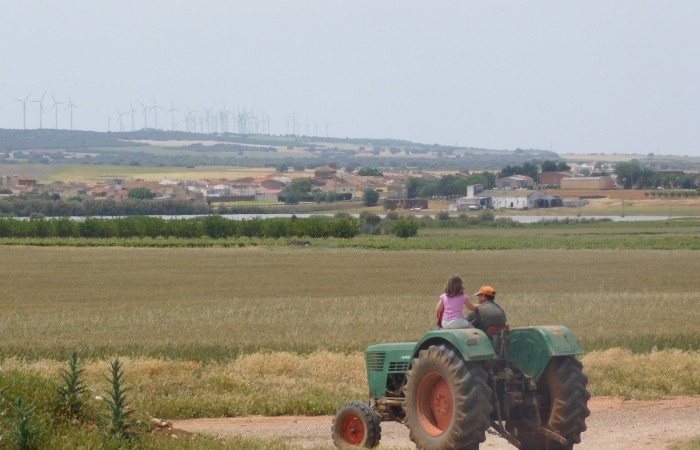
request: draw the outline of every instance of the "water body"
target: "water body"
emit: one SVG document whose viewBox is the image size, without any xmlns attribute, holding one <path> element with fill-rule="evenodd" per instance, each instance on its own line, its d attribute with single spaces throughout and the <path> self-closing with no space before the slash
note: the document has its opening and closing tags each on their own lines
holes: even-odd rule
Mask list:
<svg viewBox="0 0 700 450">
<path fill-rule="evenodd" d="M 559 216 L 524 216 L 513 215 L 507 216 L 503 215 L 501 216 L 497 215 L 496 218 L 510 218 L 515 221 L 526 224 L 545 222 L 568 220 L 572 221 L 583 220 L 600 220 L 607 219 L 616 222 L 630 222 L 653 221 L 660 221 L 676 219 L 700 219 L 700 216 L 624 216 L 620 215 L 614 216 L 598 216 L 594 215 L 588 216 L 565 215 Z"/>
<path fill-rule="evenodd" d="M 549 216 L 513 215 L 496 215 L 495 218 L 508 218 L 520 223 L 527 224 L 568 220 L 572 221 L 583 220 L 601 220 L 606 219 L 616 222 L 627 222 L 658 221 L 678 219 L 700 219 L 700 216 L 624 216 L 620 215 L 614 216 L 583 215 L 579 216 L 573 215 Z M 220 216 L 232 220 L 249 220 L 257 218 L 265 219 L 272 218 L 289 218 L 293 217 L 302 218 L 317 216 L 333 217 L 335 214 L 326 214 L 322 213 L 312 214 L 304 213 L 306 214 L 227 214 Z M 186 219 L 190 219 L 198 217 L 205 217 L 208 215 L 153 215 L 149 217 L 157 217 L 167 220 Z M 107 219 L 116 219 L 126 217 L 124 216 L 92 216 L 96 218 Z M 436 215 L 424 214 L 426 215 L 416 214 L 415 218 L 427 217 L 436 218 Z M 86 217 L 78 216 L 72 216 L 71 219 L 77 221 L 83 221 Z M 29 220 L 29 217 L 19 217 L 13 219 L 25 220 Z M 352 217 L 358 218 L 360 214 L 351 214 Z M 384 214 L 378 214 L 382 219 L 387 216 Z"/>
</svg>

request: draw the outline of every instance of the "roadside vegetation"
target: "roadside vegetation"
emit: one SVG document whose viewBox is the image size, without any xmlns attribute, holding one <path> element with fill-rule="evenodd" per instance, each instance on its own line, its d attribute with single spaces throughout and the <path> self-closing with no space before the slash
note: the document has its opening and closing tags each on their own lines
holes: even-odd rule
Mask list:
<svg viewBox="0 0 700 450">
<path fill-rule="evenodd" d="M 673 450 L 696 450 L 700 449 L 700 434 L 697 437 L 690 439 L 674 443 L 669 447 Z"/>
</svg>

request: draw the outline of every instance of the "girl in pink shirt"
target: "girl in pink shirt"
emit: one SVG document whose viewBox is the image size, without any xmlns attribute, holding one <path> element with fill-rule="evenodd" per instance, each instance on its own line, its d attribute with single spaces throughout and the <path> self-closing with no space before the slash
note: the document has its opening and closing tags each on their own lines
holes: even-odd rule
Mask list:
<svg viewBox="0 0 700 450">
<path fill-rule="evenodd" d="M 440 296 L 436 308 L 436 313 L 439 318 L 441 315 L 442 328 L 468 328 L 472 326 L 463 315 L 463 307 L 465 307 L 470 311 L 476 311 L 476 306 L 471 303 L 469 297 L 464 292 L 463 283 L 462 278 L 456 275 L 452 275 L 448 279 L 443 292 Z"/>
</svg>

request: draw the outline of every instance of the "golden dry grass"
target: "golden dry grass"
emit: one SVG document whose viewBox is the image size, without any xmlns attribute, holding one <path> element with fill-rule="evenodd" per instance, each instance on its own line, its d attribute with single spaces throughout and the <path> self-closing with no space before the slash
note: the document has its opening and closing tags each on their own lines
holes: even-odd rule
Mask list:
<svg viewBox="0 0 700 450">
<path fill-rule="evenodd" d="M 152 416 L 173 418 L 231 416 L 258 414 L 266 415 L 299 414 L 316 415 L 330 413 L 348 398 L 366 398 L 368 390 L 362 353 L 348 355 L 326 352 L 317 352 L 304 356 L 283 352 L 246 354 L 234 361 L 223 363 L 201 363 L 197 361 L 174 361 L 144 358 L 120 358 L 125 376 L 125 386 L 130 389 L 128 396 L 136 408 Z M 58 373 L 67 363 L 48 360 L 28 361 L 15 357 L 4 359 L 0 365 L 0 373 L 9 371 L 30 372 L 58 381 Z M 93 398 L 97 395 L 104 396 L 108 386 L 105 379 L 111 361 L 96 360 L 82 363 L 84 380 Z"/>
<path fill-rule="evenodd" d="M 589 389 L 593 395 L 616 396 L 639 399 L 650 399 L 688 395 L 697 395 L 700 391 L 700 352 L 686 352 L 679 350 L 654 351 L 646 354 L 635 354 L 625 349 L 616 348 L 604 351 L 587 353 L 582 359 L 585 371 L 591 381 Z"/>
<path fill-rule="evenodd" d="M 269 352 L 244 355 L 234 361 L 204 364 L 197 361 L 175 361 L 147 358 L 121 358 L 131 401 L 141 411 L 156 417 L 180 418 L 230 416 L 258 414 L 267 415 L 294 414 L 331 414 L 341 404 L 350 399 L 368 400 L 368 391 L 363 354 L 359 352 L 346 355 L 329 352 L 316 352 L 309 355 L 301 355 L 284 352 Z M 582 358 L 585 373 L 589 376 L 589 389 L 593 395 L 616 396 L 639 399 L 655 399 L 674 396 L 697 395 L 700 390 L 700 353 L 668 350 L 639 355 L 623 349 L 610 349 L 605 351 L 586 354 Z M 50 360 L 29 361 L 13 357 L 1 361 L 0 371 L 32 372 L 57 380 L 58 371 L 66 364 Z M 104 395 L 107 388 L 104 377 L 108 370 L 109 361 L 97 360 L 84 363 L 84 379 L 92 395 Z"/>
</svg>

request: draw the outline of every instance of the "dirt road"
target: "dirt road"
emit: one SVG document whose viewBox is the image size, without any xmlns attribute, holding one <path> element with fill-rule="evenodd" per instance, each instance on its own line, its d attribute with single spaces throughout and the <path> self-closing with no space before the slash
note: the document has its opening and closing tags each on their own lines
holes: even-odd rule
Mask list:
<svg viewBox="0 0 700 450">
<path fill-rule="evenodd" d="M 587 421 L 588 429 L 582 436 L 582 443 L 575 449 L 614 449 L 655 450 L 665 448 L 672 442 L 684 438 L 700 436 L 700 397 L 686 397 L 657 401 L 624 401 L 620 399 L 598 397 L 588 401 L 591 414 Z M 283 437 L 286 442 L 299 448 L 333 448 L 330 432 L 332 416 L 310 417 L 294 416 L 272 417 L 251 417 L 185 420 L 173 422 L 174 428 L 191 432 L 224 435 Z M 382 425 L 382 436 L 380 448 L 414 448 L 408 437 L 408 431 L 404 425 L 385 421 Z M 481 448 L 497 450 L 513 449 L 504 439 L 487 434 L 487 439 Z"/>
</svg>

